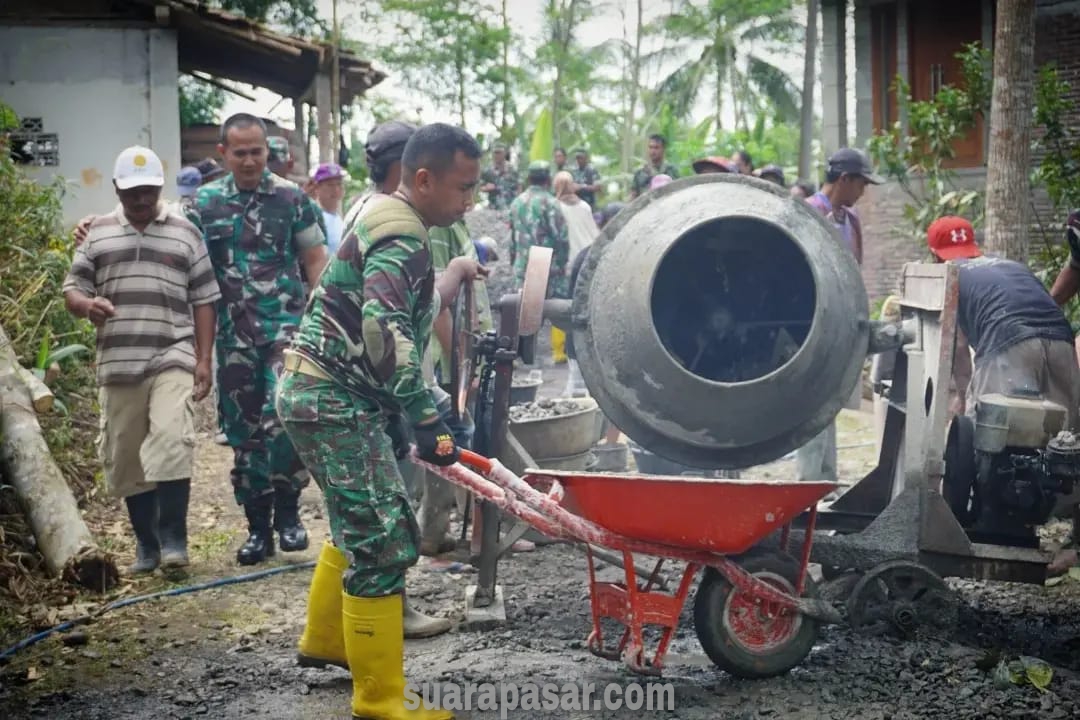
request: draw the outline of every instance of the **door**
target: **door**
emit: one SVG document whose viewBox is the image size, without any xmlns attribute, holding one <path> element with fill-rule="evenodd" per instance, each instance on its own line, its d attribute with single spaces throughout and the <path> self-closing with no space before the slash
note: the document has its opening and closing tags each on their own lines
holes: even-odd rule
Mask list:
<svg viewBox="0 0 1080 720">
<path fill-rule="evenodd" d="M 930 2 L 913 2 L 909 4 L 910 53 L 909 62 L 912 96 L 914 100 L 930 100 L 943 85 L 960 85 L 963 79 L 961 61 L 955 57 L 966 44 L 982 40 L 982 0 L 951 0 L 947 2 Z M 981 118 L 974 129 L 954 144 L 955 156 L 947 167 L 978 167 L 984 164 L 984 124 Z"/>
</svg>

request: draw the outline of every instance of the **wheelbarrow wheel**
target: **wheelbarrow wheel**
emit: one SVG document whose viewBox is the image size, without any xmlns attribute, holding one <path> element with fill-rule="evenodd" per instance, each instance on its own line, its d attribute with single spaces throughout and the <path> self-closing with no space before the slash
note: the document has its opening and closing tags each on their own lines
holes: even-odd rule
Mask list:
<svg viewBox="0 0 1080 720">
<path fill-rule="evenodd" d="M 755 598 L 733 586 L 720 572 L 712 568 L 706 568 L 695 598 L 694 611 L 695 631 L 708 657 L 720 668 L 737 677 L 752 679 L 768 678 L 784 674 L 797 665 L 809 654 L 817 639 L 818 627 L 815 621 L 797 612 L 773 607 L 766 603 L 758 603 Z M 799 564 L 788 555 L 755 551 L 738 558 L 737 562 L 746 572 L 789 594 L 794 594 L 799 570 Z M 803 591 L 803 597 L 817 597 L 816 587 L 808 576 Z"/>
</svg>

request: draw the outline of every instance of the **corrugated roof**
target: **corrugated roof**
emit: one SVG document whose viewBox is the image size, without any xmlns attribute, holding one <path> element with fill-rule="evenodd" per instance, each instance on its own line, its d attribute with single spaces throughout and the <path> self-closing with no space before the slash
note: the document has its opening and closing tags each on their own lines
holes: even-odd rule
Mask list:
<svg viewBox="0 0 1080 720">
<path fill-rule="evenodd" d="M 137 27 L 170 27 L 177 31 L 180 71 L 185 72 L 201 71 L 214 76 L 265 88 L 286 97 L 312 102 L 314 98 L 314 79 L 320 72 L 330 73 L 332 47 L 330 43 L 300 38 L 277 32 L 244 17 L 209 7 L 195 0 L 6 0 L 0 3 L 0 22 L 11 24 L 85 26 L 103 23 Z M 370 62 L 343 50 L 340 54 L 341 101 L 346 104 L 387 77 Z"/>
<path fill-rule="evenodd" d="M 167 8 L 170 16 L 166 22 L 180 31 L 179 43 L 180 67 L 181 71 L 200 71 L 266 88 L 284 96 L 313 100 L 313 81 L 318 72 L 330 72 L 332 47 L 330 43 L 312 41 L 276 32 L 246 18 L 206 6 L 193 0 L 133 0 L 138 3 L 155 8 Z M 341 102 L 348 103 L 387 77 L 369 62 L 343 50 L 339 55 L 341 83 Z"/>
</svg>

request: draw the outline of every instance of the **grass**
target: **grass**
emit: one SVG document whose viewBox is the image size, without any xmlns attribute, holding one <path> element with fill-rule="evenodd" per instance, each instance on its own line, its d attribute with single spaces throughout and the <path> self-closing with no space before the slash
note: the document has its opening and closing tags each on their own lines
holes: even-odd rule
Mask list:
<svg viewBox="0 0 1080 720">
<path fill-rule="evenodd" d="M 233 531 L 211 529 L 197 534 L 189 541 L 189 549 L 200 564 L 204 564 L 228 552 L 233 542 Z"/>
</svg>

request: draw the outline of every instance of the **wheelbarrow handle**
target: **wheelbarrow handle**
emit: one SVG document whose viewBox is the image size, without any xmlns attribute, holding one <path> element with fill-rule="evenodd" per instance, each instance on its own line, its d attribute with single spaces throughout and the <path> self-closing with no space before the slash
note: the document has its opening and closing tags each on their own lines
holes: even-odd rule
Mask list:
<svg viewBox="0 0 1080 720">
<path fill-rule="evenodd" d="M 485 476 L 489 475 L 493 469 L 493 465 L 490 459 L 484 456 L 467 449 L 460 449 L 459 463 L 467 466 Z"/>
</svg>

